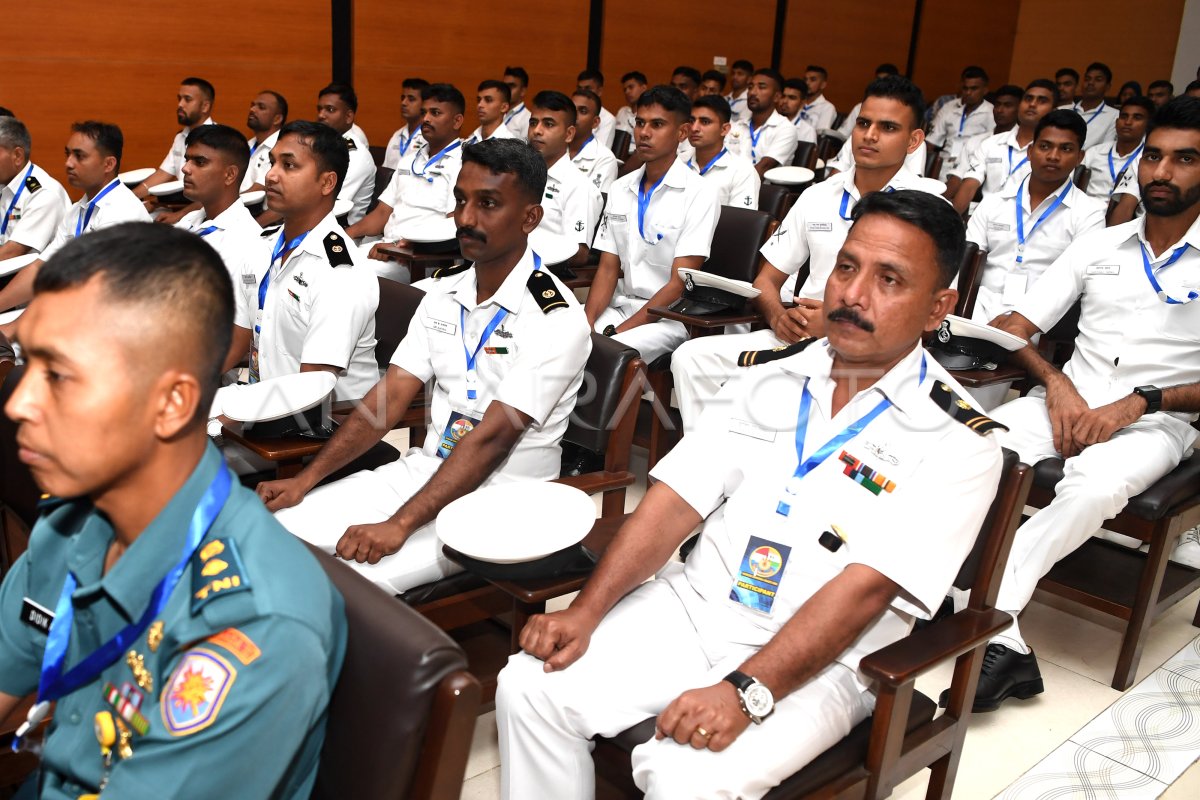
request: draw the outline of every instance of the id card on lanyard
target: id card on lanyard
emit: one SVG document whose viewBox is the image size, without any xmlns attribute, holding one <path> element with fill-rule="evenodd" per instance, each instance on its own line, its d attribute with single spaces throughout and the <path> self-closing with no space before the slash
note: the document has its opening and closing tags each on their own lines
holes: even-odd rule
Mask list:
<svg viewBox="0 0 1200 800">
<path fill-rule="evenodd" d="M 258 287 L 258 299 L 255 323 L 252 335 L 252 343 L 249 361 L 249 373 L 248 382 L 252 384 L 261 381 L 260 356 L 260 342 L 266 299 L 276 261 L 280 261 L 280 268 L 282 272 L 284 260 L 305 240 L 308 230 L 290 240 L 286 240 L 286 232 L 281 230 L 272 254 L 271 261 Z"/>
</svg>

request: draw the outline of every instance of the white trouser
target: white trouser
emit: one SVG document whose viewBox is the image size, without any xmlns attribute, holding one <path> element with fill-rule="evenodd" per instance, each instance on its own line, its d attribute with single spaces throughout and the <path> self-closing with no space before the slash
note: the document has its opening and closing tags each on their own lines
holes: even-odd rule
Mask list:
<svg viewBox="0 0 1200 800">
<path fill-rule="evenodd" d="M 749 333 L 732 335 L 728 334 L 707 336 L 689 340 L 677 349 L 672 357 L 672 370 L 677 401 L 681 415 L 685 432 L 692 430 L 706 406 L 719 391 L 736 370 L 738 357 L 742 351 L 771 349 L 785 345 L 769 328 Z"/>
<path fill-rule="evenodd" d="M 595 794 L 591 736 L 610 736 L 659 713 L 685 690 L 713 685 L 748 658 L 755 649 L 718 640 L 711 625 L 699 631 L 674 589 L 662 578 L 640 587 L 614 607 L 594 633 L 587 653 L 562 672 L 544 673 L 542 662 L 524 653 L 514 655 L 499 676 L 496 701 L 502 775 L 502 797 L 511 800 L 540 797 L 592 798 Z M 850 669 L 835 663 L 796 691 L 779 700 L 772 715 L 760 725 L 751 725 L 720 754 L 654 738 L 632 750 L 633 778 L 648 798 L 758 798 L 846 735 L 852 727 L 870 714 L 875 698 L 859 688 Z"/>
<path fill-rule="evenodd" d="M 368 261 L 375 271 L 378 276 L 392 280 L 396 282 L 406 284 L 410 283 L 411 279 L 410 269 L 406 266 L 397 261 L 370 258 Z"/>
<path fill-rule="evenodd" d="M 1142 418 L 1114 434 L 1109 441 L 1089 446 L 1079 454 L 1065 460 L 1064 475 L 1056 487 L 1054 500 L 1019 527 L 1000 588 L 996 607 L 1016 616 L 1027 604 L 1039 580 L 1061 559 L 1076 549 L 1126 506 L 1127 502 L 1177 466 L 1196 438 L 1196 431 L 1182 421 L 1160 414 Z M 993 418 L 1011 429 L 998 434 L 1002 445 L 1017 452 L 1022 461 L 1033 466 L 1043 459 L 1059 456 L 1053 445 L 1051 425 L 1043 397 L 1018 398 L 990 413 Z"/>
<path fill-rule="evenodd" d="M 617 334 L 612 338 L 639 351 L 642 359 L 648 365 L 663 355 L 673 352 L 681 344 L 687 340 L 687 332 L 683 324 L 672 320 L 658 319 Z M 598 317 L 593 330 L 601 334 L 608 325 L 618 326 L 641 309 L 647 303 L 645 299 L 623 295 L 615 291 L 610 304 Z"/>
<path fill-rule="evenodd" d="M 364 470 L 313 490 L 296 506 L 276 512 L 276 519 L 293 534 L 329 553 L 334 553 L 339 540 L 349 526 L 382 522 L 393 514 L 430 479 L 442 462 L 414 447 L 400 459 L 373 470 Z M 383 558 L 375 565 L 351 561 L 346 563 L 389 594 L 396 594 L 461 571 L 460 567 L 444 557 L 433 522 L 416 530 L 398 552 Z"/>
</svg>

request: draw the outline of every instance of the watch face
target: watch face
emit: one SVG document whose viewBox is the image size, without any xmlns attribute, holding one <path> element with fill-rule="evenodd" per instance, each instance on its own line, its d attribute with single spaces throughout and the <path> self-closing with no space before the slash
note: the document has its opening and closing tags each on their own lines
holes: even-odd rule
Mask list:
<svg viewBox="0 0 1200 800">
<path fill-rule="evenodd" d="M 749 712 L 756 717 L 765 717 L 772 711 L 774 703 L 770 690 L 764 685 L 756 682 L 744 692 L 744 701 Z"/>
</svg>

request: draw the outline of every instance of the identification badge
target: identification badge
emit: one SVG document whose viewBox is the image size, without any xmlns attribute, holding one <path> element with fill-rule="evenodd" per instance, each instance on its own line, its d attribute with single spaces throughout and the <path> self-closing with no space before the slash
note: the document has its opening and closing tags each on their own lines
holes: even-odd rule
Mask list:
<svg viewBox="0 0 1200 800">
<path fill-rule="evenodd" d="M 49 635 L 50 628 L 55 616 L 53 612 L 28 598 L 24 598 L 21 610 L 21 622 Z"/>
<path fill-rule="evenodd" d="M 1118 275 L 1120 271 L 1120 266 L 1116 264 L 1098 264 L 1088 266 L 1086 270 L 1086 275 Z"/>
<path fill-rule="evenodd" d="M 1002 303 L 1006 305 L 1015 305 L 1021 301 L 1025 295 L 1027 289 L 1028 275 L 1022 272 L 1020 273 L 1010 273 L 1005 276 L 1002 295 Z"/>
<path fill-rule="evenodd" d="M 429 318 L 426 323 L 426 327 L 436 332 L 451 335 L 455 334 L 457 330 L 457 326 L 453 323 L 433 318 Z"/>
<path fill-rule="evenodd" d="M 437 456 L 443 459 L 447 458 L 462 438 L 469 434 L 481 420 L 458 411 L 453 411 L 449 419 L 438 446 Z"/>
<path fill-rule="evenodd" d="M 833 226 L 831 222 L 809 222 L 807 225 L 807 230 L 811 232 L 832 232 Z"/>
<path fill-rule="evenodd" d="M 985 159 L 985 164 L 998 164 L 1003 163 L 1003 159 L 999 157 L 989 157 Z"/>
<path fill-rule="evenodd" d="M 252 274 L 243 273 L 241 277 L 243 284 L 252 286 L 257 284 L 256 277 Z"/>
<path fill-rule="evenodd" d="M 753 611 L 766 615 L 770 615 L 790 552 L 792 547 L 751 536 L 730 593 L 730 598 Z"/>
<path fill-rule="evenodd" d="M 1010 231 L 1011 227 L 1009 224 L 997 222 L 988 222 L 988 231 L 1006 232 Z"/>
<path fill-rule="evenodd" d="M 620 214 L 606 214 L 606 221 L 610 224 L 623 223 L 627 222 L 627 216 Z"/>
</svg>

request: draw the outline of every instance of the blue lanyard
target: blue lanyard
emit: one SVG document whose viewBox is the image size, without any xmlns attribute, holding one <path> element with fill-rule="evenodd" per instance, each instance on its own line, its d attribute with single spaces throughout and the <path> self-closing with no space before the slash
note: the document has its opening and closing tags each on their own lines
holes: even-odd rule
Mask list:
<svg viewBox="0 0 1200 800">
<path fill-rule="evenodd" d="M 426 163 L 419 172 L 416 170 L 415 159 L 413 166 L 413 174 L 424 177 L 428 169 L 444 157 L 450 152 L 457 148 L 462 144 L 462 140 L 456 140 L 440 151 L 433 157 L 428 159 Z M 433 183 L 433 176 L 424 178 L 430 183 Z"/>
<path fill-rule="evenodd" d="M 752 160 L 757 164 L 757 155 L 756 150 L 758 143 L 764 130 L 760 129 L 756 134 L 753 121 L 749 120 L 747 124 L 751 140 L 751 150 Z"/>
<path fill-rule="evenodd" d="M 505 116 L 504 121 L 506 125 L 518 114 L 525 109 L 525 105 L 522 101 L 517 107 L 510 110 L 509 114 Z"/>
<path fill-rule="evenodd" d="M 411 142 L 415 137 L 416 133 L 410 134 L 407 138 L 401 131 L 397 144 L 398 156 L 403 157 L 407 150 Z"/>
<path fill-rule="evenodd" d="M 1024 230 L 1024 216 L 1021 206 L 1021 196 L 1028 176 L 1022 182 L 1019 188 L 1014 201 L 1016 213 L 1016 222 L 1018 241 L 1016 263 L 1021 264 L 1023 260 L 1023 253 L 1026 240 L 1032 237 L 1041 224 L 1059 208 L 1065 197 L 1070 191 L 1073 185 L 1071 181 L 1067 182 L 1063 190 L 1057 195 L 1055 200 L 1048 209 L 1043 212 L 1030 230 L 1027 238 Z"/>
<path fill-rule="evenodd" d="M 221 230 L 218 226 L 214 225 L 209 225 L 197 231 L 197 235 L 202 238 L 216 231 Z"/>
<path fill-rule="evenodd" d="M 258 308 L 261 312 L 264 308 L 272 271 L 275 261 L 296 249 L 306 238 L 308 231 L 303 232 L 289 241 L 285 241 L 285 231 L 281 231 L 273 250 L 271 261 L 267 270 L 260 282 L 258 293 Z M 259 332 L 259 326 L 256 324 L 256 332 Z"/>
<path fill-rule="evenodd" d="M 1111 196 L 1116 186 L 1118 176 L 1126 171 L 1132 162 L 1141 152 L 1144 146 L 1144 140 L 1130 155 L 1123 164 L 1119 172 L 1115 169 L 1115 165 L 1113 156 L 1116 145 L 1113 144 L 1108 153 L 1108 166 L 1113 185 L 1109 193 Z"/>
<path fill-rule="evenodd" d="M 192 514 L 180 559 L 155 587 L 151 595 L 149 605 L 137 621 L 128 625 L 64 674 L 63 669 L 75 611 L 71 600 L 78 581 L 72 572 L 68 573 L 55 608 L 55 616 L 50 628 L 43 657 L 38 689 L 38 703 L 30 713 L 31 720 L 40 706 L 68 695 L 91 682 L 118 659 L 129 646 L 139 638 L 153 620 L 160 615 L 190 560 L 226 503 L 232 483 L 228 469 L 222 463 Z M 19 742 L 14 739 L 13 750 L 19 749 Z"/>
<path fill-rule="evenodd" d="M 968 115 L 968 108 L 964 105 L 962 113 L 958 130 L 960 138 L 963 134 L 966 120 Z"/>
<path fill-rule="evenodd" d="M 1160 300 L 1170 305 L 1175 304 L 1183 305 L 1191 302 L 1200 297 L 1200 293 L 1190 290 L 1186 300 L 1178 300 L 1167 295 L 1155 277 L 1145 245 L 1139 241 L 1146 275 L 1150 283 Z M 1171 257 L 1164 263 L 1160 269 L 1164 269 L 1176 263 L 1188 249 L 1190 245 L 1185 244 L 1175 250 Z"/>
<path fill-rule="evenodd" d="M 722 148 L 720 152 L 709 161 L 703 168 L 699 169 L 699 173 L 702 177 L 708 172 L 719 159 L 725 155 L 727 151 L 726 148 Z M 689 168 L 695 168 L 693 162 L 690 158 L 687 163 Z"/>
<path fill-rule="evenodd" d="M 582 154 L 587 147 L 594 139 L 594 134 L 591 134 L 583 143 L 580 148 L 577 157 Z"/>
<path fill-rule="evenodd" d="M 1022 160 L 1014 167 L 1012 163 L 1014 147 L 1010 144 L 1008 147 L 1008 176 L 1010 177 L 1028 162 L 1028 150 L 1026 150 L 1026 154 Z"/>
<path fill-rule="evenodd" d="M 76 239 L 87 229 L 95 209 L 100 200 L 105 197 L 108 193 L 120 185 L 119 179 L 114 179 L 89 202 L 85 215 L 83 209 L 79 211 L 75 233 Z"/>
<path fill-rule="evenodd" d="M 806 121 L 809 119 L 808 113 L 815 105 L 816 103 L 804 105 L 801 110 L 800 118 Z"/>
<path fill-rule="evenodd" d="M 644 223 L 647 210 L 652 196 L 654 192 L 664 180 L 666 176 L 665 172 L 648 191 L 644 191 L 645 175 L 643 171 L 643 176 L 638 188 L 638 221 L 639 233 L 643 239 L 645 239 L 644 228 Z M 662 238 L 660 233 L 658 239 Z"/>
<path fill-rule="evenodd" d="M 497 327 L 502 323 L 508 313 L 503 307 L 499 309 L 486 326 L 478 343 L 472 353 L 468 348 L 465 340 L 466 312 L 465 307 L 460 306 L 460 335 L 466 360 L 467 374 L 466 378 L 467 388 L 467 400 L 477 400 L 476 382 L 477 383 L 475 364 L 478 354 Z M 537 253 L 533 253 L 534 266 L 533 271 L 541 270 L 542 260 Z"/>
<path fill-rule="evenodd" d="M 848 189 L 844 189 L 839 211 L 839 216 L 844 220 L 849 221 L 852 217 L 852 209 L 849 215 L 847 214 L 849 202 L 851 198 L 849 194 Z"/>
<path fill-rule="evenodd" d="M 17 203 L 33 170 L 34 166 L 31 162 L 24 176 L 14 195 L 14 197 L 4 215 L 3 221 L 0 224 L 0 235 L 6 234 L 10 218 Z"/>
<path fill-rule="evenodd" d="M 1105 103 L 1102 101 L 1101 103 L 1091 115 L 1092 116 L 1086 118 L 1085 124 L 1089 124 L 1105 109 Z M 1084 112 L 1080 104 L 1077 102 L 1074 106 L 1074 110 L 1083 117 Z"/>
<path fill-rule="evenodd" d="M 796 424 L 795 443 L 798 463 L 792 478 L 785 491 L 789 495 L 796 495 L 801 480 L 809 473 L 825 462 L 832 453 L 864 430 L 867 425 L 892 406 L 892 401 L 885 396 L 873 409 L 832 438 L 805 460 L 803 456 L 812 397 L 808 389 L 806 379 L 804 387 Z M 777 504 L 776 513 L 786 517 L 790 513 L 791 503 L 786 500 L 780 500 Z M 928 368 L 923 354 L 918 384 L 923 383 Z"/>
</svg>

